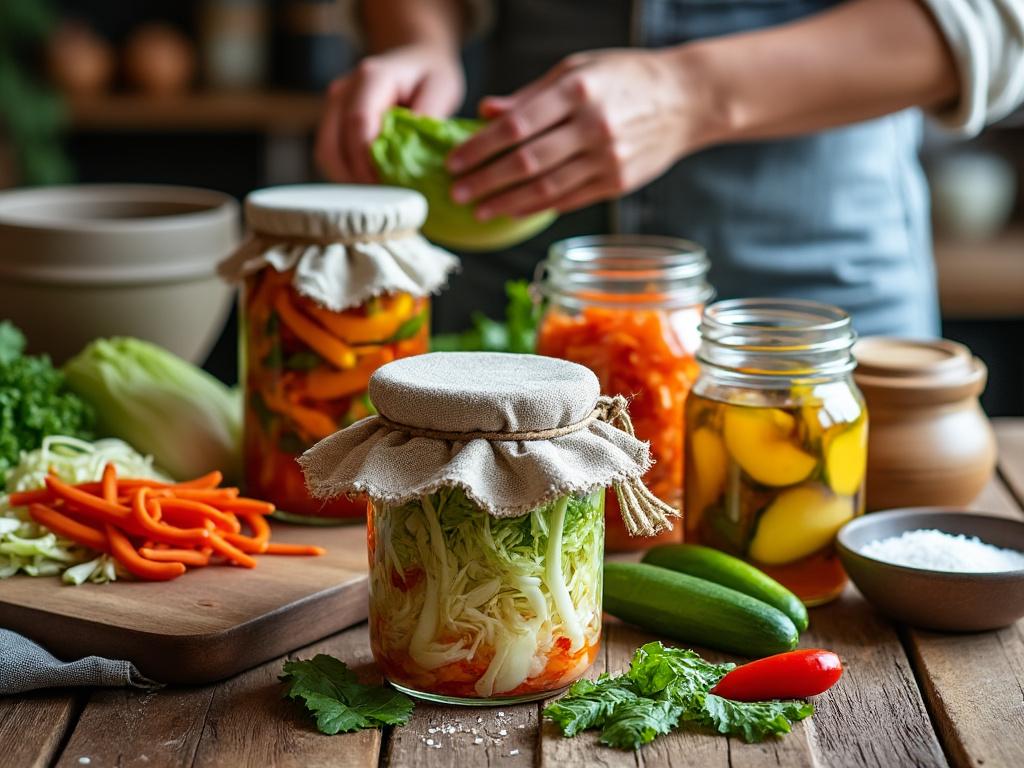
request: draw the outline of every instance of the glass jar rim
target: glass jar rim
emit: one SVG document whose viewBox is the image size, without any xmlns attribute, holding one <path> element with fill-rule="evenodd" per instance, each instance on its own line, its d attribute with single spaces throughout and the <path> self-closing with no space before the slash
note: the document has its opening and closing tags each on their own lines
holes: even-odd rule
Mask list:
<svg viewBox="0 0 1024 768">
<path fill-rule="evenodd" d="M 547 258 L 538 265 L 535 275 L 535 289 L 543 296 L 571 304 L 603 305 L 617 307 L 654 304 L 667 307 L 691 306 L 706 303 L 715 293 L 705 278 L 710 266 L 705 249 L 693 241 L 675 237 L 639 234 L 578 235 L 550 245 Z"/>
<path fill-rule="evenodd" d="M 701 342 L 697 357 L 700 362 L 741 375 L 815 374 L 832 375 L 846 373 L 855 367 L 852 349 L 857 337 L 850 314 L 835 306 L 807 299 L 745 298 L 720 301 L 705 308 L 700 326 Z"/>
</svg>

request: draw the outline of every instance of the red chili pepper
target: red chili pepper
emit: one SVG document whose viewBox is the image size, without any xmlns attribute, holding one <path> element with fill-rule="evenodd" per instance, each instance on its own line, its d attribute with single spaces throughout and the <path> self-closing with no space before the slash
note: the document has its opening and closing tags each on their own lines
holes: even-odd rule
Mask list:
<svg viewBox="0 0 1024 768">
<path fill-rule="evenodd" d="M 835 653 L 819 649 L 803 649 L 771 656 L 737 667 L 725 675 L 711 691 L 724 698 L 739 701 L 762 701 L 776 699 L 804 698 L 822 693 L 838 681 L 843 671 L 841 661 Z"/>
</svg>

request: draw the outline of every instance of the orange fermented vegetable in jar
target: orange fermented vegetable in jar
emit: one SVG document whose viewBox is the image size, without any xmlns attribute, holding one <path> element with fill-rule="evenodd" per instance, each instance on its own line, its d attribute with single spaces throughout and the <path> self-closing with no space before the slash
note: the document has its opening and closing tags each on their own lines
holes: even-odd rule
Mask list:
<svg viewBox="0 0 1024 768">
<path fill-rule="evenodd" d="M 603 394 L 630 397 L 630 414 L 638 438 L 650 442 L 654 465 L 643 479 L 657 497 L 680 510 L 683 503 L 684 461 L 684 418 L 686 398 L 699 372 L 695 357 L 702 304 L 712 293 L 704 278 L 708 266 L 703 251 L 693 243 L 667 238 L 637 236 L 576 238 L 555 244 L 545 265 L 546 278 L 539 287 L 549 302 L 538 333 L 537 352 L 572 361 L 590 368 L 598 376 Z M 624 528 L 614 493 L 607 498 L 606 550 L 623 551 L 683 540 L 683 525 L 651 538 L 631 538 Z"/>
<path fill-rule="evenodd" d="M 336 522 L 346 519 L 365 519 L 366 500 L 342 498 L 326 502 L 311 499 L 296 458 L 319 440 L 375 412 L 367 393 L 369 379 L 376 369 L 389 361 L 428 351 L 429 298 L 400 293 L 373 298 L 356 308 L 334 313 L 295 291 L 292 273 L 266 268 L 247 277 L 243 289 L 243 350 L 245 391 L 244 454 L 247 492 L 275 503 L 281 517 L 309 522 Z"/>
</svg>

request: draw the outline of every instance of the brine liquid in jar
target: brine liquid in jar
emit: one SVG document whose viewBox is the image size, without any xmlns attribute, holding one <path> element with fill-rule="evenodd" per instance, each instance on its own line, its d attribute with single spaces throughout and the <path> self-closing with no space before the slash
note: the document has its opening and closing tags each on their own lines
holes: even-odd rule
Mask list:
<svg viewBox="0 0 1024 768">
<path fill-rule="evenodd" d="M 629 409 L 637 437 L 650 443 L 655 462 L 643 481 L 657 497 L 678 509 L 682 509 L 684 477 L 684 424 L 686 399 L 699 370 L 695 359 L 702 305 L 713 293 L 705 281 L 708 263 L 702 248 L 688 241 L 650 236 L 597 236 L 573 238 L 555 244 L 543 266 L 544 276 L 537 284 L 548 303 L 538 333 L 537 352 L 572 361 L 590 368 L 599 378 L 602 394 L 630 397 Z M 650 538 L 629 537 L 623 524 L 614 493 L 607 498 L 606 549 L 613 552 L 639 549 L 683 540 L 682 526 Z"/>
<path fill-rule="evenodd" d="M 275 503 L 278 517 L 295 522 L 330 524 L 365 519 L 367 501 L 342 497 L 327 502 L 311 499 L 296 458 L 321 439 L 376 412 L 366 392 L 371 374 L 389 361 L 427 352 L 429 328 L 429 298 L 400 293 L 375 297 L 354 308 L 336 313 L 299 294 L 293 287 L 293 273 L 266 268 L 246 278 L 242 294 L 242 336 L 245 412 L 243 445 L 247 493 Z"/>
<path fill-rule="evenodd" d="M 810 302 L 777 302 L 766 300 L 739 300 L 711 305 L 704 316 L 705 342 L 701 350 L 702 373 L 687 403 L 685 510 L 687 538 L 743 558 L 786 586 L 809 605 L 822 604 L 841 594 L 847 580 L 833 546 L 836 533 L 846 522 L 863 513 L 867 449 L 867 414 L 862 397 L 850 378 L 853 333 L 842 311 Z"/>
</svg>

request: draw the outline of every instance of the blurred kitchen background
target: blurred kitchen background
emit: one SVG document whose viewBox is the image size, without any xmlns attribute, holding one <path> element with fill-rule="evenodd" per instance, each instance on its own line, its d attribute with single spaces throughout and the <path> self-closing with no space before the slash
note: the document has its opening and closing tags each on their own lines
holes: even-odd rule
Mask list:
<svg viewBox="0 0 1024 768">
<path fill-rule="evenodd" d="M 153 0 L 133 3 L 105 0 L 0 0 L 0 188 L 71 182 L 144 182 L 198 186 L 225 191 L 239 198 L 260 186 L 315 180 L 310 142 L 319 116 L 323 88 L 359 58 L 353 24 L 332 0 Z M 1024 415 L 1024 196 L 1017 192 L 1024 169 L 1024 115 L 1018 113 L 971 142 L 957 142 L 936 132 L 926 137 L 925 159 L 931 181 L 944 336 L 965 343 L 989 364 L 990 380 L 982 402 L 991 415 Z M 225 381 L 235 379 L 235 328 L 232 319 L 206 365 Z M 474 104 L 480 93 L 471 81 L 467 103 Z M 476 61 L 479 52 L 471 46 L 465 56 Z"/>
</svg>

